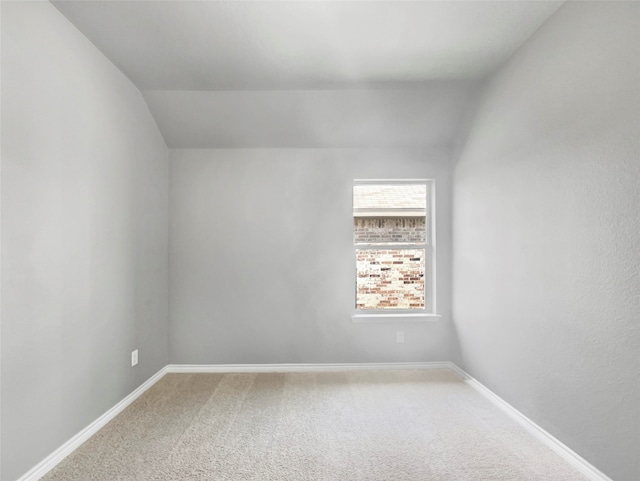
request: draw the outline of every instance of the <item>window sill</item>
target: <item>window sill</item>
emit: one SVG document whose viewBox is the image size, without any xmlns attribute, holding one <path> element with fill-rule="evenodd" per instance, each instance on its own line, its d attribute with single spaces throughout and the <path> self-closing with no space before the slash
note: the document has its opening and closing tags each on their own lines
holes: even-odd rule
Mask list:
<svg viewBox="0 0 640 481">
<path fill-rule="evenodd" d="M 382 322 L 431 322 L 438 321 L 441 317 L 441 315 L 428 313 L 359 313 L 351 315 L 352 322 L 357 323 Z"/>
</svg>

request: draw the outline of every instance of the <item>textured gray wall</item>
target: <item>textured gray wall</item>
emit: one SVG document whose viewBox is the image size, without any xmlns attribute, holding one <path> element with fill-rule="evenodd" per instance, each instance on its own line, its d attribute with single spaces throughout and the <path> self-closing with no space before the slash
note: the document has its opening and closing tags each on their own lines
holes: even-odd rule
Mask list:
<svg viewBox="0 0 640 481">
<path fill-rule="evenodd" d="M 138 90 L 48 2 L 2 2 L 2 414 L 2 481 L 15 480 L 166 365 L 168 358 L 167 315 L 167 265 L 168 151 Z M 140 349 L 140 365 L 130 368 L 130 351 Z"/>
<path fill-rule="evenodd" d="M 640 4 L 617 2 L 567 2 L 515 55 L 488 85 L 455 171 L 454 186 L 454 318 L 467 371 L 617 481 L 640 480 L 638 449 L 640 445 L 640 331 L 639 316 L 640 148 Z"/>
<path fill-rule="evenodd" d="M 233 150 L 170 150 L 170 327 L 172 363 L 262 363 L 416 361 L 447 360 L 455 357 L 455 340 L 450 328 L 450 251 L 451 247 L 450 164 L 449 151 L 337 149 L 241 149 Z M 443 319 L 434 323 L 408 323 L 356 324 L 351 321 L 355 292 L 355 263 L 353 246 L 352 181 L 357 178 L 436 178 L 438 234 L 438 306 Z M 395 342 L 397 330 L 405 330 L 405 344 Z"/>
</svg>

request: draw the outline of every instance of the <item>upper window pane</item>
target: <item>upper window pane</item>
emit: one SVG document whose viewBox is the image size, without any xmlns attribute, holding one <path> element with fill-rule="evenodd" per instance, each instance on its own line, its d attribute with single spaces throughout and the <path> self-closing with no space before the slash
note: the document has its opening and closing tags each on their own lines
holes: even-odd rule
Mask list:
<svg viewBox="0 0 640 481">
<path fill-rule="evenodd" d="M 427 187 L 424 183 L 420 184 L 408 184 L 356 184 L 353 189 L 354 243 L 358 245 L 368 244 L 372 245 L 391 244 L 426 244 L 426 221 Z"/>
</svg>

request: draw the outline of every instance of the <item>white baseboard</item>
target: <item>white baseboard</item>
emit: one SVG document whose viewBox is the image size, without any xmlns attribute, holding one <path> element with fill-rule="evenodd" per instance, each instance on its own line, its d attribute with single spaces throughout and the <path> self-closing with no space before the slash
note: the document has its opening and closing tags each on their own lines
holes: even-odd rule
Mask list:
<svg viewBox="0 0 640 481">
<path fill-rule="evenodd" d="M 172 364 L 167 366 L 167 372 L 172 373 L 233 373 L 270 372 L 303 372 L 336 371 L 371 370 L 412 369 L 450 369 L 450 363 L 446 362 L 399 362 L 395 363 L 337 363 L 315 364 L 311 363 L 307 364 L 236 364 L 202 365 Z"/>
<path fill-rule="evenodd" d="M 193 365 L 179 364 L 167 365 L 124 399 L 68 441 L 24 475 L 16 481 L 37 481 L 101 428 L 122 411 L 167 373 L 204 373 L 281 372 L 304 372 L 335 371 L 409 369 L 447 369 L 453 372 L 468 385 L 485 397 L 519 424 L 539 441 L 554 451 L 590 481 L 612 481 L 611 479 L 557 439 L 452 362 L 435 362 L 361 363 L 329 364 L 237 364 L 215 365 Z"/>
<path fill-rule="evenodd" d="M 612 479 L 603 473 L 567 446 L 527 417 L 463 370 L 453 363 L 449 363 L 449 368 L 467 384 L 487 399 L 513 419 L 521 426 L 543 444 L 552 450 L 582 474 L 590 481 L 612 481 Z"/>
<path fill-rule="evenodd" d="M 51 470 L 64 459 L 99 430 L 151 387 L 167 372 L 167 367 L 164 367 L 121 401 L 66 442 L 25 474 L 16 481 L 37 481 Z"/>
</svg>

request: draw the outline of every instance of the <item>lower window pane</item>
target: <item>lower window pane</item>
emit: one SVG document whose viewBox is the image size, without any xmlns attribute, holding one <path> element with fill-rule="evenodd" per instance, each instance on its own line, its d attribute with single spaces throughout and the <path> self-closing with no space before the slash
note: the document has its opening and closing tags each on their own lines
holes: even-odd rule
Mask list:
<svg viewBox="0 0 640 481">
<path fill-rule="evenodd" d="M 357 284 L 356 289 L 356 309 L 425 309 L 425 249 L 356 249 Z"/>
</svg>

